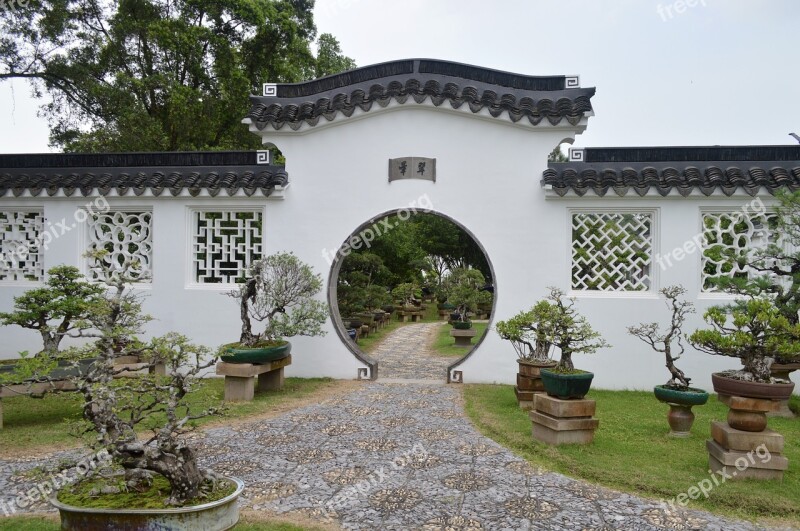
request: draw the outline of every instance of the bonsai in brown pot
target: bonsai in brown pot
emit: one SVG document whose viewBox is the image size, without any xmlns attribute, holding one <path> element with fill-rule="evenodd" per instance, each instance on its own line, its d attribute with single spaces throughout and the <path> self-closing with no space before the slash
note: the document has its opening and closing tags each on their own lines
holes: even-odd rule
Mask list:
<svg viewBox="0 0 800 531">
<path fill-rule="evenodd" d="M 529 310 L 520 312 L 508 320 L 498 322 L 495 328 L 500 337 L 511 342 L 517 354 L 519 371 L 517 375 L 517 385 L 514 390 L 519 404 L 522 409 L 530 409 L 533 405 L 534 394 L 544 391 L 540 372 L 542 368 L 550 368 L 555 367 L 556 363 L 550 356 L 552 345 L 543 327 L 539 325 L 540 320 L 553 309 L 547 301 L 541 301 Z"/>
<path fill-rule="evenodd" d="M 674 437 L 688 437 L 695 418 L 692 406 L 706 404 L 709 394 L 703 390 L 690 387 L 690 378 L 674 364 L 685 353 L 685 347 L 682 341 L 683 335 L 681 330 L 687 315 L 695 311 L 692 303 L 680 299 L 687 291 L 681 286 L 670 286 L 659 291 L 666 299 L 667 306 L 671 313 L 671 319 L 666 329 L 662 331 L 658 323 L 642 323 L 637 326 L 629 326 L 627 332 L 647 343 L 655 352 L 664 354 L 667 368 L 672 378 L 665 384 L 656 386 L 653 391 L 657 399 L 669 405 L 668 422 L 671 428 L 670 435 Z"/>
<path fill-rule="evenodd" d="M 720 372 L 712 375 L 712 382 L 720 400 L 730 407 L 726 423 L 712 422 L 712 439 L 707 442 L 710 468 L 715 472 L 728 473 L 737 478 L 770 479 L 782 479 L 784 471 L 788 468 L 788 460 L 780 454 L 784 444 L 783 436 L 768 429 L 766 413 L 780 409 L 780 400 L 790 397 L 795 385 L 791 382 L 776 378 L 771 373 L 771 367 L 776 357 L 788 361 L 800 359 L 800 325 L 791 323 L 770 298 L 756 294 L 726 306 L 715 306 L 706 311 L 704 318 L 712 328 L 694 331 L 689 340 L 700 351 L 715 355 L 739 358 L 743 365 L 743 369 Z M 762 445 L 769 450 L 766 459 L 754 460 L 743 471 L 738 464 L 747 451 Z"/>
</svg>

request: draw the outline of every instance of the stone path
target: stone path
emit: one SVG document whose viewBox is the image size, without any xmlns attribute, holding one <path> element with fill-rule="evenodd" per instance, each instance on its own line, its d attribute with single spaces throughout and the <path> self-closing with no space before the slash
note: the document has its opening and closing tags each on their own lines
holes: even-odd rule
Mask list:
<svg viewBox="0 0 800 531">
<path fill-rule="evenodd" d="M 459 358 L 438 356 L 431 352 L 430 345 L 434 342 L 437 335 L 446 323 L 442 322 L 405 325 L 397 329 L 384 339 L 370 355 L 379 362 L 378 375 L 380 379 L 401 379 L 432 380 L 440 382 L 447 382 L 447 367 Z M 470 350 L 465 348 L 464 354 Z"/>
<path fill-rule="evenodd" d="M 268 420 L 211 429 L 194 436 L 203 464 L 221 473 L 241 477 L 247 485 L 242 501 L 244 507 L 271 514 L 300 516 L 354 530 L 646 530 L 687 529 L 731 531 L 761 529 L 748 523 L 732 521 L 697 511 L 677 511 L 652 501 L 594 486 L 535 468 L 477 432 L 463 414 L 460 387 L 436 382 L 406 384 L 369 382 L 354 392 Z M 41 459 L 24 462 L 0 461 L 0 503 L 35 484 L 18 473 L 42 464 Z M 62 454 L 46 459 L 55 465 Z M 46 507 L 38 503 L 31 508 L 38 511 Z"/>
</svg>

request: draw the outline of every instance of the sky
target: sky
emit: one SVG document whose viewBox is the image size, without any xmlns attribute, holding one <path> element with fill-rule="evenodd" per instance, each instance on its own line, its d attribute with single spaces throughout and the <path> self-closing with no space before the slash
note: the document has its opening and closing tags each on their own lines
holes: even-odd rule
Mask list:
<svg viewBox="0 0 800 531">
<path fill-rule="evenodd" d="M 788 132 L 800 132 L 800 77 L 797 28 L 800 23 L 800 0 L 480 0 L 316 0 L 315 17 L 319 33 L 331 33 L 339 39 L 343 52 L 362 66 L 401 58 L 432 58 L 449 60 L 529 75 L 580 75 L 581 86 L 598 88 L 592 101 L 595 113 L 586 132 L 576 138 L 575 147 L 682 145 L 796 144 Z M 0 153 L 49 152 L 47 122 L 37 116 L 38 105 L 24 81 L 0 82 Z"/>
</svg>

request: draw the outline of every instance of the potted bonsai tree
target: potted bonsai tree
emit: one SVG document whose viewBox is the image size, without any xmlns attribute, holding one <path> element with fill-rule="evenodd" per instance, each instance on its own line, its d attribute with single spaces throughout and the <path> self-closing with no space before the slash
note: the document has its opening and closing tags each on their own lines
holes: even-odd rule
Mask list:
<svg viewBox="0 0 800 531">
<path fill-rule="evenodd" d="M 687 291 L 681 286 L 668 286 L 659 291 L 666 299 L 667 306 L 671 313 L 671 319 L 667 328 L 662 332 L 658 323 L 642 323 L 637 326 L 628 326 L 628 332 L 648 344 L 655 352 L 664 354 L 667 368 L 671 376 L 667 384 L 655 386 L 654 393 L 657 399 L 669 405 L 668 423 L 671 429 L 670 435 L 676 437 L 688 437 L 695 417 L 692 411 L 692 406 L 705 404 L 708 399 L 708 393 L 700 389 L 690 387 L 690 379 L 674 364 L 685 352 L 682 330 L 687 315 L 695 312 L 692 303 L 680 299 Z"/>
<path fill-rule="evenodd" d="M 776 357 L 789 361 L 800 361 L 800 324 L 792 324 L 769 297 L 762 295 L 748 297 L 726 306 L 714 306 L 705 311 L 704 318 L 711 328 L 693 331 L 689 339 L 692 345 L 703 353 L 738 358 L 744 366 L 739 370 L 730 370 L 712 374 L 712 381 L 715 391 L 720 394 L 761 399 L 779 400 L 790 398 L 795 383 L 771 376 L 771 367 Z"/>
<path fill-rule="evenodd" d="M 452 317 L 451 323 L 455 329 L 468 329 L 472 327 L 470 317 L 477 309 L 478 304 L 491 299 L 491 294 L 481 290 L 485 284 L 485 280 L 481 272 L 477 269 L 455 268 L 446 278 L 444 282 L 447 298 L 455 307 Z"/>
<path fill-rule="evenodd" d="M 539 324 L 548 340 L 561 351 L 559 362 L 554 368 L 540 370 L 546 394 L 562 399 L 581 399 L 589 392 L 594 373 L 576 369 L 573 364 L 572 355 L 580 353 L 588 354 L 595 353 L 598 349 L 611 346 L 591 326 L 585 317 L 579 314 L 575 308 L 575 300 L 566 298 L 563 291 L 554 287 L 549 287 L 550 292 L 545 301 L 550 307 L 547 311 L 543 311 Z"/>
<path fill-rule="evenodd" d="M 239 342 L 223 346 L 221 360 L 231 363 L 266 363 L 287 357 L 291 351 L 291 344 L 283 338 L 297 336 L 321 336 L 325 334 L 321 327 L 328 317 L 328 305 L 313 298 L 322 288 L 322 276 L 314 273 L 311 267 L 300 260 L 292 253 L 278 253 L 256 261 L 249 269 L 247 277 L 241 287 L 227 294 L 238 301 L 242 326 Z M 253 331 L 252 320 L 266 324 L 260 334 Z"/>
<path fill-rule="evenodd" d="M 518 369 L 516 394 L 521 405 L 532 405 L 532 393 L 544 391 L 544 387 L 541 378 L 541 369 L 554 367 L 557 363 L 550 358 L 552 344 L 546 330 L 546 323 L 552 322 L 549 315 L 553 308 L 547 301 L 540 301 L 531 309 L 520 312 L 508 320 L 499 322 L 495 325 L 495 329 L 501 338 L 510 341 L 517 354 Z"/>
<path fill-rule="evenodd" d="M 194 451 L 183 438 L 191 421 L 218 413 L 218 408 L 192 406 L 187 399 L 197 385 L 197 375 L 216 362 L 205 347 L 193 345 L 183 336 L 171 334 L 144 343 L 136 338 L 151 317 L 141 314 L 141 298 L 126 288 L 131 279 L 123 268 L 106 281 L 112 289 L 88 315 L 93 331 L 82 330 L 81 337 L 97 339 L 95 343 L 73 349 L 78 356 L 90 354 L 98 358 L 88 371 L 75 378 L 76 387 L 83 398 L 83 432 L 91 449 L 109 456 L 111 462 L 100 473 L 63 488 L 50 499 L 61 513 L 62 529 L 129 529 L 180 528 L 189 520 L 199 528 L 211 530 L 230 529 L 238 520 L 237 498 L 244 488 L 242 482 L 234 478 L 220 478 L 215 473 L 200 466 Z M 165 375 L 145 374 L 118 384 L 113 379 L 128 369 L 115 368 L 114 361 L 121 349 L 124 355 L 137 355 L 153 367 L 157 364 L 167 365 Z M 152 430 L 150 435 L 142 437 L 136 426 Z M 119 496 L 125 496 L 125 509 L 119 509 Z"/>
</svg>

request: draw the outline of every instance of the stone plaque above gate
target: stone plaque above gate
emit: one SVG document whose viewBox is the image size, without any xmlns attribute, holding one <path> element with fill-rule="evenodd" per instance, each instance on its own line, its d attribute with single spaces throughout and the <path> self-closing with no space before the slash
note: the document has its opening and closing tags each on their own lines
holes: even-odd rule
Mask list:
<svg viewBox="0 0 800 531">
<path fill-rule="evenodd" d="M 418 179 L 436 181 L 436 159 L 432 158 L 416 157 L 402 157 L 404 158 L 389 159 L 389 183 L 395 180 L 408 179 Z"/>
</svg>

